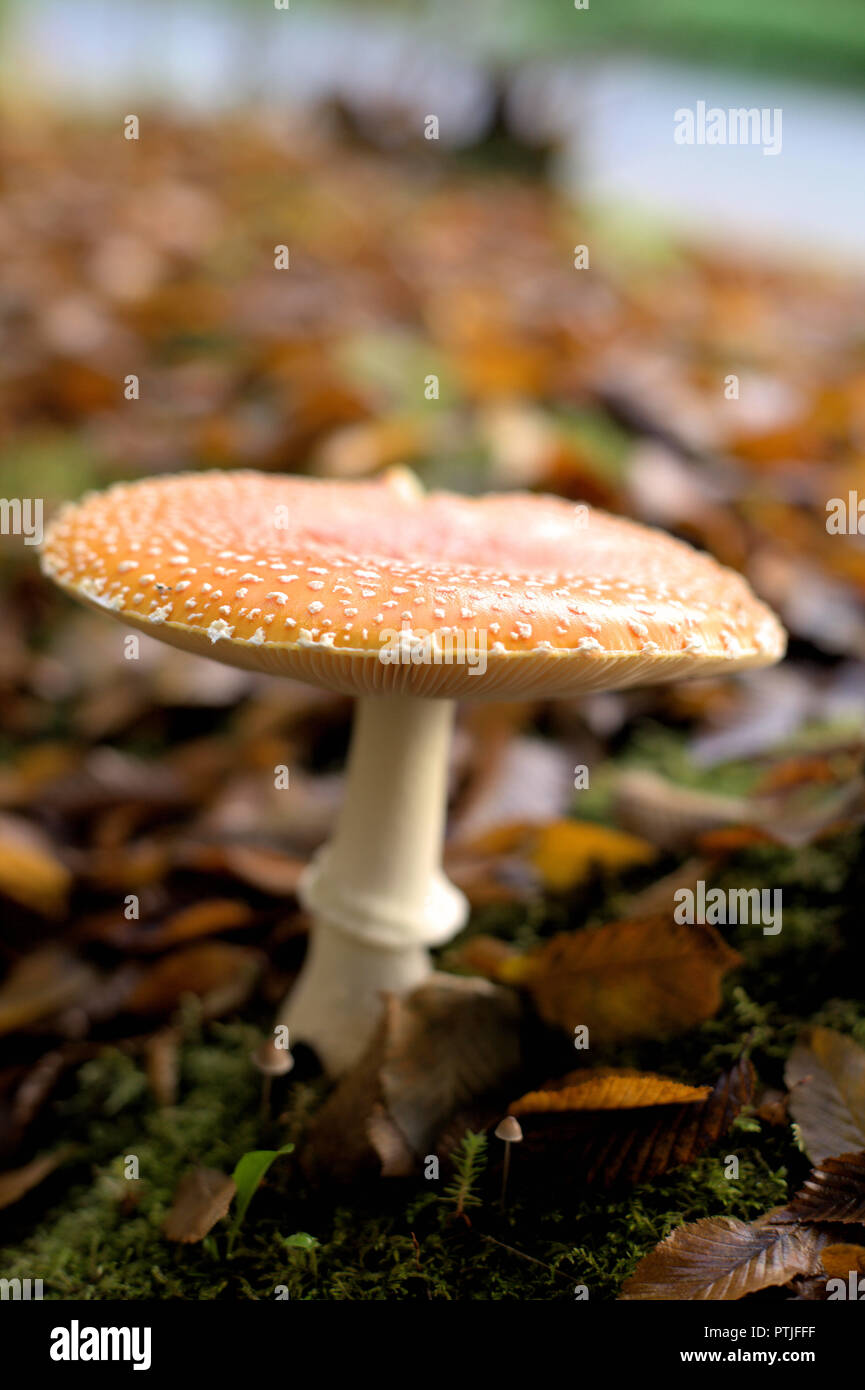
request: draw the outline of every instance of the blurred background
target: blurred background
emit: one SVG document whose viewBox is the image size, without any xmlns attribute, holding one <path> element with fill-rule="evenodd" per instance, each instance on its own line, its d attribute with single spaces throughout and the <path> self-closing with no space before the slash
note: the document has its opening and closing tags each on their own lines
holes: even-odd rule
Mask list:
<svg viewBox="0 0 865 1390">
<path fill-rule="evenodd" d="M 482 840 L 503 825 L 552 822 L 572 808 L 574 763 L 589 765 L 594 780 L 580 814 L 674 842 L 725 821 L 719 807 L 683 807 L 668 782 L 616 791 L 610 769 L 636 761 L 659 777 L 744 790 L 769 776 L 779 746 L 789 759 L 775 784 L 813 798 L 790 843 L 861 807 L 865 624 L 865 552 L 860 535 L 827 532 L 827 502 L 865 486 L 865 180 L 865 30 L 857 0 L 622 0 L 581 9 L 551 0 L 389 5 L 75 0 L 3 3 L 4 132 L 0 173 L 0 489 L 4 498 L 43 498 L 46 519 L 61 501 L 117 480 L 183 469 L 250 467 L 354 479 L 407 463 L 432 487 L 555 491 L 665 528 L 743 572 L 789 626 L 792 652 L 784 667 L 743 679 L 555 704 L 464 710 L 455 749 L 453 870 L 480 910 L 529 900 L 538 883 L 508 837 Z M 327 832 L 338 800 L 351 709 L 339 698 L 197 660 L 142 637 L 140 662 L 125 660 L 121 626 L 76 608 L 40 578 L 35 547 L 10 533 L 0 537 L 0 896 L 2 1152 L 11 1163 L 59 1078 L 108 1036 L 150 1049 L 156 1026 L 191 992 L 213 1017 L 256 999 L 265 1018 L 298 966 L 305 924 L 292 896 L 300 867 Z M 783 147 L 676 144 L 673 113 L 699 104 L 783 111 Z M 272 767 L 292 767 L 292 797 L 272 792 Z M 290 270 L 274 270 L 274 247 L 290 248 Z M 138 920 L 122 912 L 127 893 L 141 899 Z M 127 116 L 139 117 L 139 139 L 123 138 Z"/>
</svg>

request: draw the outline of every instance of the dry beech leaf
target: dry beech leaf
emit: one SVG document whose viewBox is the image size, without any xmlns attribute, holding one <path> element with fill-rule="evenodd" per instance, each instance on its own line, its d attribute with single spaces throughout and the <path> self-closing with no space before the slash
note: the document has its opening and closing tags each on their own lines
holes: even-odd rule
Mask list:
<svg viewBox="0 0 865 1390">
<path fill-rule="evenodd" d="M 47 945 L 27 955 L 12 968 L 0 988 L 0 1036 L 28 1026 L 81 1003 L 96 988 L 98 977 L 93 969 L 59 945 Z"/>
<path fill-rule="evenodd" d="M 163 1233 L 168 1240 L 184 1243 L 194 1243 L 202 1241 L 216 1223 L 226 1216 L 236 1191 L 234 1180 L 220 1171 L 204 1167 L 198 1167 L 185 1175 L 179 1182 L 171 1208 L 163 1224 Z"/>
<path fill-rule="evenodd" d="M 638 1264 L 632 1276 L 623 1285 L 621 1300 L 659 1300 L 730 1301 L 773 1285 L 786 1285 L 793 1277 L 811 1275 L 819 1270 L 820 1253 L 828 1238 L 815 1229 L 773 1224 L 768 1217 L 749 1225 L 734 1218 L 707 1218 L 677 1228 Z"/>
<path fill-rule="evenodd" d="M 72 874 L 61 860 L 47 835 L 36 826 L 20 817 L 4 814 L 0 818 L 0 891 L 25 907 L 49 917 L 58 916 L 65 907 L 72 884 Z"/>
<path fill-rule="evenodd" d="M 859 1152 L 865 1148 L 865 1050 L 852 1039 L 828 1028 L 816 1027 L 807 1031 L 794 1049 L 787 1065 L 785 1079 L 790 1090 L 789 1111 L 800 1132 L 805 1149 L 812 1162 L 820 1164 L 826 1158 Z"/>
<path fill-rule="evenodd" d="M 835 1158 L 827 1158 L 812 1171 L 802 1188 L 778 1217 L 803 1222 L 829 1222 L 858 1223 L 865 1222 L 865 1153 L 852 1153 Z"/>
<path fill-rule="evenodd" d="M 533 953 L 504 964 L 499 977 L 506 982 L 526 985 L 543 1020 L 572 1032 L 577 1025 L 586 1025 L 596 1040 L 619 1041 L 642 1037 L 659 1037 L 695 1026 L 714 1015 L 721 1003 L 721 981 L 725 972 L 740 963 L 740 957 L 712 926 L 676 924 L 668 915 L 636 920 L 626 920 L 559 935 Z"/>
<path fill-rule="evenodd" d="M 74 1150 L 68 1145 L 34 1159 L 27 1164 L 15 1170 L 0 1173 L 0 1209 L 13 1205 L 58 1168 L 70 1155 Z"/>
<path fill-rule="evenodd" d="M 649 863 L 655 856 L 655 849 L 645 841 L 623 831 L 590 822 L 559 820 L 539 827 L 530 851 L 530 861 L 547 889 L 556 892 L 566 892 L 585 881 L 597 870 L 618 872 L 634 866 Z"/>
<path fill-rule="evenodd" d="M 597 1068 L 572 1072 L 553 1088 L 528 1093 L 508 1107 L 511 1114 L 518 1115 L 550 1111 L 617 1110 L 702 1101 L 709 1097 L 710 1087 L 694 1087 L 654 1073 L 643 1073 L 629 1069 Z"/>
<path fill-rule="evenodd" d="M 694 1160 L 726 1133 L 738 1112 L 752 1101 L 755 1081 L 752 1064 L 743 1058 L 728 1072 L 722 1074 L 713 1088 L 684 1086 L 666 1078 L 609 1069 L 593 1069 L 582 1074 L 588 1079 L 584 1087 L 573 1086 L 574 1072 L 564 1079 L 561 1091 L 547 1087 L 543 1092 L 530 1094 L 509 1108 L 519 1116 L 525 1139 L 520 1152 L 539 1156 L 547 1171 L 561 1171 L 566 1179 L 605 1186 L 644 1182 Z M 558 1096 L 578 1098 L 578 1105 L 565 1109 L 555 1103 Z M 604 1104 L 617 1095 L 628 1102 L 615 1110 Z M 601 1103 L 592 1109 L 582 1103 L 595 1095 Z"/>
<path fill-rule="evenodd" d="M 303 1157 L 308 1170 L 321 1166 L 332 1176 L 348 1178 L 364 1170 L 406 1173 L 420 1155 L 430 1151 L 433 1140 L 454 1111 L 500 1086 L 520 1065 L 519 1002 L 514 994 L 487 981 L 439 974 L 405 998 L 387 996 L 379 1027 L 362 1059 L 339 1082 L 316 1116 Z"/>
<path fill-rule="evenodd" d="M 136 986 L 125 1005 L 128 1012 L 145 1014 L 169 1012 L 176 1007 L 184 995 L 193 994 L 201 998 L 205 1017 L 216 1017 L 237 1007 L 246 999 L 261 968 L 262 958 L 258 951 L 225 943 L 213 942 L 186 947 L 163 958 L 147 970 Z"/>
<path fill-rule="evenodd" d="M 839 1243 L 825 1246 L 821 1253 L 821 1262 L 827 1278 L 840 1278 L 846 1281 L 852 1272 L 858 1275 L 865 1274 L 865 1245 Z"/>
</svg>

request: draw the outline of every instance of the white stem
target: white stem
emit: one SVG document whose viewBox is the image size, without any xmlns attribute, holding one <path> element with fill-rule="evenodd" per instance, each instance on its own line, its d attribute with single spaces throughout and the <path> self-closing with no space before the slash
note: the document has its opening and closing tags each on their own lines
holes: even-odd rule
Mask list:
<svg viewBox="0 0 865 1390">
<path fill-rule="evenodd" d="M 445 877 L 441 868 L 446 803 L 448 751 L 453 715 L 452 702 L 397 696 L 375 696 L 359 700 L 348 763 L 346 793 L 335 834 L 306 870 L 299 889 L 302 903 L 313 915 L 311 942 L 299 980 L 284 1005 L 279 1021 L 288 1026 L 290 1046 L 301 1040 L 314 1047 L 329 1074 L 342 1072 L 360 1057 L 382 1012 L 382 992 L 408 993 L 433 971 L 427 947 L 449 940 L 466 921 L 466 898 Z"/>
</svg>

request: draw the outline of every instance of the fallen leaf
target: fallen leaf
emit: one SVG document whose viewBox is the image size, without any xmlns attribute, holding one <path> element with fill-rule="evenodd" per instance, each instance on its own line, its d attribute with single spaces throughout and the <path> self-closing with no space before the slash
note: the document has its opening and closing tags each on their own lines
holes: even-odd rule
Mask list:
<svg viewBox="0 0 865 1390">
<path fill-rule="evenodd" d="M 545 1088 L 541 1095 L 550 1097 L 550 1105 L 530 1094 L 509 1109 L 519 1115 L 524 1135 L 522 1150 L 528 1155 L 538 1155 L 548 1174 L 561 1171 L 566 1179 L 609 1187 L 617 1183 L 634 1184 L 647 1181 L 695 1159 L 726 1133 L 737 1114 L 753 1100 L 755 1078 L 750 1062 L 746 1058 L 721 1075 L 713 1088 L 686 1086 L 665 1078 L 599 1068 L 582 1073 L 588 1078 L 583 1088 L 573 1085 L 574 1072 L 564 1079 L 561 1091 Z M 578 1104 L 567 1109 L 555 1103 L 555 1096 L 575 1097 Z M 629 1105 L 613 1109 L 603 1103 L 614 1098 L 629 1101 Z M 593 1095 L 602 1103 L 589 1109 Z"/>
<path fill-rule="evenodd" d="M 260 891 L 279 897 L 286 897 L 296 893 L 306 861 L 275 849 L 253 845 L 227 844 L 221 850 L 221 869 Z"/>
<path fill-rule="evenodd" d="M 234 1179 L 218 1170 L 204 1167 L 197 1167 L 185 1175 L 178 1184 L 172 1206 L 163 1223 L 163 1233 L 168 1240 L 184 1243 L 196 1243 L 202 1241 L 216 1223 L 226 1217 L 236 1190 Z"/>
<path fill-rule="evenodd" d="M 851 1272 L 858 1275 L 865 1274 L 865 1245 L 839 1243 L 825 1246 L 821 1253 L 821 1262 L 827 1278 L 840 1278 L 847 1281 Z"/>
<path fill-rule="evenodd" d="M 28 1026 L 81 1003 L 95 987 L 98 977 L 93 969 L 59 945 L 51 944 L 25 955 L 10 971 L 0 988 L 0 1036 Z"/>
<path fill-rule="evenodd" d="M 555 1088 L 530 1092 L 509 1106 L 509 1114 L 520 1115 L 550 1111 L 618 1110 L 707 1100 L 710 1087 L 694 1087 L 654 1073 L 643 1073 L 629 1069 L 595 1068 L 569 1073 Z"/>
<path fill-rule="evenodd" d="M 805 1150 L 812 1161 L 817 1164 L 830 1157 L 855 1153 L 865 1148 L 865 1050 L 852 1039 L 828 1028 L 816 1027 L 809 1030 L 796 1045 L 787 1064 L 785 1079 L 790 1092 L 789 1111 L 800 1132 Z"/>
<path fill-rule="evenodd" d="M 715 1015 L 721 1003 L 721 981 L 725 972 L 739 964 L 741 959 L 712 926 L 676 924 L 668 915 L 644 919 L 625 920 L 556 936 L 534 953 L 504 963 L 499 976 L 503 981 L 525 985 L 543 1019 L 572 1033 L 576 1026 L 585 1025 L 593 1037 L 607 1042 L 642 1037 L 654 1038 L 690 1028 Z"/>
<path fill-rule="evenodd" d="M 865 1153 L 852 1153 L 835 1158 L 826 1158 L 812 1171 L 802 1188 L 782 1211 L 783 1218 L 803 1222 L 833 1222 L 854 1223 L 865 1222 Z"/>
<path fill-rule="evenodd" d="M 185 995 L 192 994 L 201 998 L 205 1017 L 216 1017 L 237 1008 L 246 999 L 261 968 L 262 958 L 258 951 L 225 943 L 213 942 L 187 947 L 167 955 L 147 970 L 124 1005 L 129 1012 L 143 1014 L 171 1012 Z"/>
<path fill-rule="evenodd" d="M 72 884 L 72 876 L 66 865 L 62 862 L 48 836 L 36 826 L 20 817 L 4 814 L 0 818 L 0 891 L 25 907 L 49 917 L 60 915 L 65 907 Z"/>
<path fill-rule="evenodd" d="M 73 1152 L 72 1146 L 64 1146 L 50 1153 L 37 1157 L 21 1168 L 0 1173 L 0 1209 L 13 1205 L 58 1168 Z"/>
<path fill-rule="evenodd" d="M 794 1276 L 814 1274 L 819 1268 L 820 1252 L 827 1238 L 814 1229 L 772 1225 L 767 1217 L 750 1225 L 732 1217 L 706 1218 L 677 1228 L 640 1262 L 622 1288 L 621 1300 L 735 1300 L 769 1286 L 787 1284 Z"/>
<path fill-rule="evenodd" d="M 566 892 L 585 881 L 597 870 L 616 872 L 638 865 L 649 863 L 656 856 L 653 847 L 643 840 L 619 830 L 590 822 L 561 820 L 552 822 L 539 828 L 530 851 L 530 860 L 546 888 L 554 892 Z"/>
<path fill-rule="evenodd" d="M 518 996 L 489 982 L 440 973 L 404 999 L 388 995 L 379 1028 L 359 1064 L 342 1078 L 318 1113 L 308 1137 L 304 1158 L 308 1168 L 323 1167 L 330 1176 L 349 1178 L 364 1170 L 406 1172 L 408 1151 L 414 1166 L 455 1110 L 501 1085 L 518 1068 L 520 1056 Z"/>
<path fill-rule="evenodd" d="M 158 950 L 200 936 L 204 936 L 248 926 L 253 921 L 253 913 L 247 904 L 237 900 L 213 898 L 196 902 L 169 915 L 151 932 L 147 933 L 146 939 L 148 948 Z M 143 932 L 137 940 L 137 947 L 141 948 L 144 938 Z"/>
</svg>

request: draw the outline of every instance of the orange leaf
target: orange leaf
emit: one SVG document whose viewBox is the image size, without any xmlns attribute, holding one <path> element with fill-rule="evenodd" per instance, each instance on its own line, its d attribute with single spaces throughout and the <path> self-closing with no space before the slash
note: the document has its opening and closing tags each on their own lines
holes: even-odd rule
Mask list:
<svg viewBox="0 0 865 1390">
<path fill-rule="evenodd" d="M 47 916 L 58 916 L 65 906 L 72 883 L 72 875 L 59 858 L 50 840 L 40 829 L 23 818 L 3 814 L 0 818 L 0 891 L 26 907 Z"/>
<path fill-rule="evenodd" d="M 534 954 L 503 963 L 500 979 L 526 985 L 543 1020 L 571 1032 L 579 1025 L 587 1025 L 591 1036 L 607 1041 L 663 1036 L 695 1026 L 716 1014 L 721 1000 L 721 980 L 726 971 L 739 964 L 741 959 L 712 926 L 677 924 L 665 915 L 641 920 L 625 920 L 556 936 Z"/>
<path fill-rule="evenodd" d="M 821 1256 L 821 1261 L 827 1277 L 847 1280 L 851 1271 L 860 1274 L 865 1273 L 865 1246 L 853 1244 L 840 1243 L 824 1247 Z"/>
<path fill-rule="evenodd" d="M 645 841 L 623 831 L 590 822 L 559 820 L 539 827 L 530 854 L 530 859 L 546 888 L 556 892 L 565 892 L 589 878 L 592 872 L 599 869 L 614 872 L 650 862 L 656 855 L 655 849 Z"/>
<path fill-rule="evenodd" d="M 725 1134 L 739 1111 L 753 1100 L 754 1072 L 746 1058 L 720 1077 L 712 1089 L 687 1086 L 666 1078 L 614 1069 L 597 1069 L 570 1074 L 557 1083 L 548 1083 L 541 1095 L 551 1098 L 550 1108 L 540 1109 L 535 1094 L 524 1097 L 510 1108 L 512 1113 L 519 1113 L 525 1141 L 520 1151 L 527 1157 L 539 1155 L 547 1178 L 560 1169 L 564 1177 L 585 1184 L 599 1183 L 603 1185 L 644 1182 L 694 1160 Z M 558 1092 L 567 1104 L 576 1098 L 577 1105 L 561 1109 L 551 1100 Z M 572 1083 L 582 1075 L 586 1078 L 586 1097 L 574 1096 L 581 1088 Z M 627 1102 L 627 1108 L 605 1108 L 608 1099 Z M 602 1089 L 604 1079 L 613 1083 L 609 1091 Z M 590 1109 L 580 1104 L 581 1099 L 598 1108 Z"/>
<path fill-rule="evenodd" d="M 175 1008 L 185 994 L 201 996 L 207 1017 L 213 1017 L 231 1010 L 244 1001 L 260 968 L 261 958 L 257 951 L 218 942 L 212 942 L 183 948 L 159 960 L 141 979 L 125 1006 L 130 1012 L 143 1014 L 167 1012 Z"/>
<path fill-rule="evenodd" d="M 569 1074 L 560 1088 L 530 1092 L 510 1106 L 510 1113 L 516 1115 L 549 1111 L 614 1110 L 703 1101 L 710 1095 L 710 1088 L 706 1086 L 691 1086 L 660 1075 L 628 1069 L 595 1068 Z"/>
</svg>

